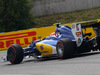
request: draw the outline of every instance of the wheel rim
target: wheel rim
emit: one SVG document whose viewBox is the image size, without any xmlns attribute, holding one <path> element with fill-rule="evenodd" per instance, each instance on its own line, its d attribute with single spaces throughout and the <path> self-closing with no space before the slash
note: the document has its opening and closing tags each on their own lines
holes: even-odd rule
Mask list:
<svg viewBox="0 0 100 75">
<path fill-rule="evenodd" d="M 14 62 L 15 58 L 15 53 L 13 49 L 14 48 L 10 48 L 8 52 L 8 59 L 12 64 Z"/>
<path fill-rule="evenodd" d="M 58 43 L 57 50 L 58 48 L 57 52 L 58 50 L 58 56 L 61 57 L 63 56 L 63 47 L 61 43 Z"/>
</svg>

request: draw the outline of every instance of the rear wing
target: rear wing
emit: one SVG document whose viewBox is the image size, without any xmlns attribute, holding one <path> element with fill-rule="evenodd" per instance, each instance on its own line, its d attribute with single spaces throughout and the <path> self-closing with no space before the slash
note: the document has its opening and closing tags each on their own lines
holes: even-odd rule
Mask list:
<svg viewBox="0 0 100 75">
<path fill-rule="evenodd" d="M 100 27 L 100 22 L 96 23 L 93 23 L 88 25 L 84 24 L 81 24 L 82 29 L 83 28 L 87 28 L 91 27 L 96 28 Z"/>
<path fill-rule="evenodd" d="M 100 27 L 100 20 L 92 20 L 94 21 L 90 21 L 80 22 L 76 24 L 81 24 L 81 27 L 84 28 L 94 27 L 92 28 L 96 27 Z"/>
<path fill-rule="evenodd" d="M 92 27 L 94 31 L 95 31 L 97 36 L 99 36 L 100 34 L 100 20 L 96 20 L 92 21 L 81 23 L 81 28 L 84 29 Z"/>
</svg>

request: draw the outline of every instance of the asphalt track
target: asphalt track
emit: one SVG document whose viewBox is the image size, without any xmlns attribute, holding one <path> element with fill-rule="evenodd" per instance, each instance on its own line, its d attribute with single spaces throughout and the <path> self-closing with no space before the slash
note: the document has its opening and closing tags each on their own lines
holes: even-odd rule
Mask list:
<svg viewBox="0 0 100 75">
<path fill-rule="evenodd" d="M 24 59 L 22 63 L 21 64 L 13 65 L 8 62 L 0 63 L 0 75 L 100 75 L 100 52 L 90 52 L 92 53 L 88 53 L 77 55 L 74 56 L 76 57 L 64 60 L 59 59 L 56 57 L 45 59 L 35 60 L 37 59 L 32 58 L 32 57 L 28 59 Z M 6 55 L 6 52 L 0 52 L 0 57 Z"/>
</svg>

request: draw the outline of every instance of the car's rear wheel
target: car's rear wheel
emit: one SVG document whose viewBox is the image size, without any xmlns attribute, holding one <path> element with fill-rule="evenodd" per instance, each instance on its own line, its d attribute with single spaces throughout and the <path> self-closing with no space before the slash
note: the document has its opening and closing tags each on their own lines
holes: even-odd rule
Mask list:
<svg viewBox="0 0 100 75">
<path fill-rule="evenodd" d="M 98 35 L 96 39 L 97 43 L 97 51 L 99 49 L 100 51 L 100 35 Z"/>
<path fill-rule="evenodd" d="M 13 64 L 18 64 L 22 62 L 23 58 L 23 51 L 22 47 L 18 44 L 12 44 L 14 45 L 10 45 L 8 49 L 7 54 L 8 61 L 9 61 Z"/>
<path fill-rule="evenodd" d="M 74 43 L 69 39 L 67 37 L 66 39 L 62 39 L 58 41 L 56 46 L 57 54 L 59 58 L 68 58 L 73 56 Z"/>
</svg>

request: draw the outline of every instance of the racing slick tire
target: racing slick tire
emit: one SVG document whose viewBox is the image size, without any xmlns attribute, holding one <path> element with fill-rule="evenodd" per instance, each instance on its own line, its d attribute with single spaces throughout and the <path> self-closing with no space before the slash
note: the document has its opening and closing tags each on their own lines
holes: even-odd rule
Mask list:
<svg viewBox="0 0 100 75">
<path fill-rule="evenodd" d="M 18 44 L 14 44 L 10 45 L 8 49 L 7 54 L 8 61 L 9 61 L 13 64 L 17 64 L 21 63 L 23 59 L 23 55 L 24 55 L 22 47 Z"/>
<path fill-rule="evenodd" d="M 97 39 L 97 49 L 99 49 L 100 51 L 100 36 L 98 36 Z"/>
<path fill-rule="evenodd" d="M 64 38 L 66 39 L 62 39 L 58 41 L 56 46 L 57 54 L 59 58 L 64 59 L 69 58 L 73 56 L 74 44 L 69 38 Z"/>
</svg>

